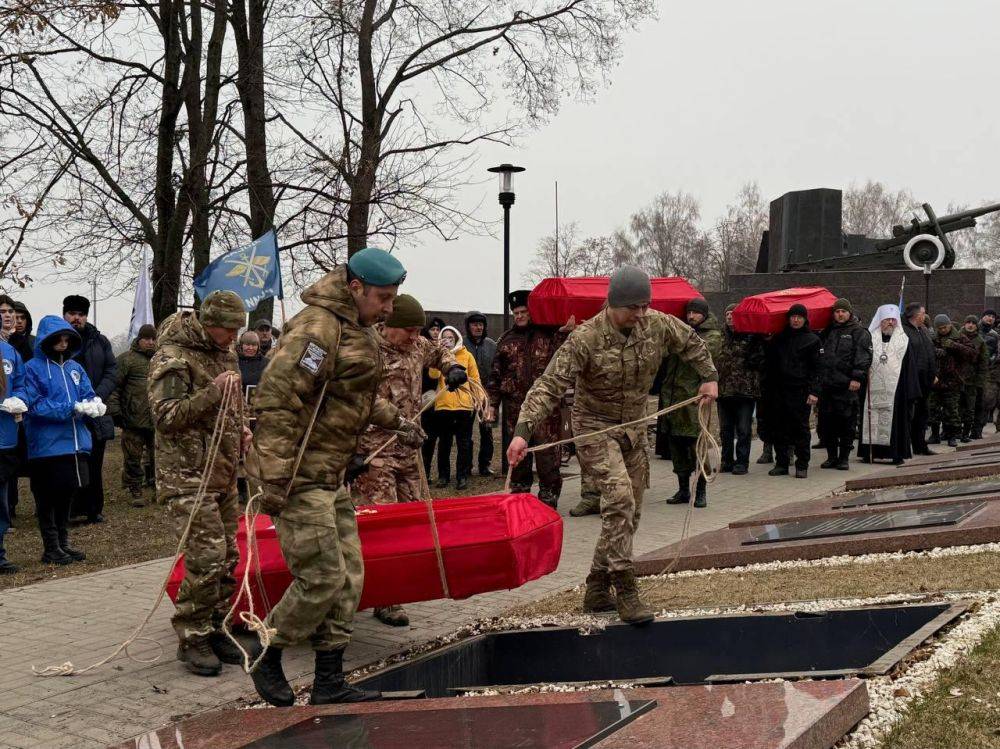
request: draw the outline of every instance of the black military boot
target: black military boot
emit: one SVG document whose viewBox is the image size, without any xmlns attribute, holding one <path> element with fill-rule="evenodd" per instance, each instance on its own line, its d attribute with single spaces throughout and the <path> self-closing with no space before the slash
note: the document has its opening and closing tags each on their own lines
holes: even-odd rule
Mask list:
<svg viewBox="0 0 1000 749">
<path fill-rule="evenodd" d="M 687 504 L 691 500 L 690 487 L 690 473 L 684 474 L 677 474 L 678 478 L 679 488 L 677 492 L 670 498 L 666 500 L 666 504 Z"/>
<path fill-rule="evenodd" d="M 960 440 L 963 444 L 968 443 L 972 441 L 971 432 L 971 428 L 963 427 L 962 434 L 961 432 Z"/>
<path fill-rule="evenodd" d="M 653 613 L 641 600 L 638 593 L 634 572 L 630 570 L 611 572 L 611 578 L 616 594 L 616 607 L 621 621 L 627 623 L 635 625 L 647 624 L 655 619 Z"/>
<path fill-rule="evenodd" d="M 208 635 L 194 635 L 183 640 L 178 644 L 177 659 L 185 664 L 188 671 L 201 676 L 217 676 L 221 672 L 222 664 L 211 648 Z"/>
<path fill-rule="evenodd" d="M 315 673 L 313 686 L 309 704 L 317 705 L 371 701 L 381 699 L 381 693 L 376 691 L 369 691 L 358 689 L 346 683 L 343 671 L 343 649 L 328 651 L 317 651 L 315 655 Z"/>
<path fill-rule="evenodd" d="M 58 532 L 59 546 L 65 554 L 69 556 L 75 561 L 85 561 L 86 557 L 85 553 L 71 546 L 68 539 L 68 528 L 60 528 Z"/>
<path fill-rule="evenodd" d="M 785 448 L 774 448 L 775 466 L 767 474 L 771 476 L 784 476 L 789 474 L 789 465 L 790 459 L 789 450 Z"/>
<path fill-rule="evenodd" d="M 840 458 L 838 452 L 838 446 L 835 444 L 825 446 L 826 447 L 828 458 L 820 464 L 820 468 L 825 469 L 833 469 L 837 468 L 840 461 Z"/>
<path fill-rule="evenodd" d="M 850 470 L 850 456 L 853 446 L 853 440 L 845 439 L 841 441 L 838 458 L 835 468 L 839 470 Z"/>
<path fill-rule="evenodd" d="M 47 528 L 42 531 L 43 545 L 43 554 L 40 561 L 44 564 L 69 565 L 75 560 L 60 547 L 57 530 L 54 528 Z"/>
<path fill-rule="evenodd" d="M 705 478 L 703 475 L 699 475 L 697 482 L 694 505 L 695 508 L 703 508 L 707 507 L 707 483 Z"/>
<path fill-rule="evenodd" d="M 927 441 L 927 444 L 941 444 L 941 432 L 939 423 L 931 424 L 931 433 L 930 437 Z"/>
<path fill-rule="evenodd" d="M 243 665 L 243 654 L 234 642 L 218 629 L 209 634 L 209 643 L 212 650 L 221 662 L 232 665 Z M 251 663 L 254 658 L 255 643 L 248 640 L 240 643 L 250 657 Z M 240 638 L 234 632 L 234 638 Z"/>
<path fill-rule="evenodd" d="M 574 517 L 580 517 L 592 514 L 600 514 L 600 502 L 601 498 L 600 494 L 593 494 L 589 493 L 581 495 L 581 499 L 579 503 L 569 510 L 569 514 Z"/>
<path fill-rule="evenodd" d="M 591 570 L 586 580 L 586 590 L 583 602 L 583 611 L 587 613 L 608 612 L 616 609 L 616 605 L 610 591 L 611 579 L 608 570 Z"/>
<path fill-rule="evenodd" d="M 251 673 L 252 681 L 259 696 L 271 705 L 279 707 L 286 707 L 294 704 L 294 694 L 284 674 L 281 662 L 282 654 L 282 649 L 272 645 L 268 647 L 263 657 Z"/>
<path fill-rule="evenodd" d="M 772 443 L 764 442 L 761 456 L 756 461 L 757 464 L 769 464 L 774 462 L 773 448 Z"/>
</svg>

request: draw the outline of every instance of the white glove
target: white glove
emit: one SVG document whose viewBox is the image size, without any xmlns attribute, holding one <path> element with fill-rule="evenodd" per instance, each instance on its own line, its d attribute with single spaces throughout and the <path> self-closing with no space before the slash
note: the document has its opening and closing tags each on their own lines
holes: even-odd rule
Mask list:
<svg viewBox="0 0 1000 749">
<path fill-rule="evenodd" d="M 4 399 L 0 405 L 0 410 L 4 411 L 11 414 L 21 414 L 26 413 L 28 409 L 25 403 L 20 398 L 14 397 Z"/>
<path fill-rule="evenodd" d="M 105 415 L 107 411 L 107 407 L 100 397 L 95 397 L 90 400 L 91 411 L 90 415 L 94 417 L 100 417 Z"/>
<path fill-rule="evenodd" d="M 78 415 L 87 415 L 87 407 L 86 402 L 81 401 L 74 404 L 73 409 L 74 413 Z"/>
</svg>

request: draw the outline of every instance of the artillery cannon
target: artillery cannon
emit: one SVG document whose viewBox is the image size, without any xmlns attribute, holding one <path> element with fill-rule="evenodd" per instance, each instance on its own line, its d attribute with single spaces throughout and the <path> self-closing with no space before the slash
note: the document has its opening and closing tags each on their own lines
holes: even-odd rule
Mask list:
<svg viewBox="0 0 1000 749">
<path fill-rule="evenodd" d="M 865 270 L 928 266 L 951 268 L 956 260 L 956 253 L 948 238 L 948 233 L 974 227 L 978 217 L 1000 211 L 1000 203 L 945 216 L 938 217 L 928 203 L 921 205 L 927 217 L 924 221 L 914 216 L 908 224 L 893 226 L 891 238 L 875 238 L 857 234 L 845 234 L 842 230 L 842 191 L 824 188 L 812 190 L 788 192 L 770 204 L 770 224 L 762 239 L 756 272 L 773 272 L 829 270 Z M 935 256 L 943 252 L 940 263 Z"/>
</svg>

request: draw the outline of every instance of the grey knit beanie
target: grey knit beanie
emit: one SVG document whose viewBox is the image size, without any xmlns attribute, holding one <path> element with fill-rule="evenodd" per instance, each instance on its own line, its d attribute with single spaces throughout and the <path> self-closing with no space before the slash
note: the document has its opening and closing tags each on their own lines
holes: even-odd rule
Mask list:
<svg viewBox="0 0 1000 749">
<path fill-rule="evenodd" d="M 651 283 L 648 274 L 640 268 L 629 265 L 624 265 L 611 276 L 608 289 L 608 306 L 613 307 L 625 307 L 636 305 L 648 304 L 651 300 Z"/>
<path fill-rule="evenodd" d="M 951 324 L 951 320 L 947 314 L 942 313 L 935 316 L 934 321 L 934 326 L 937 327 Z"/>
</svg>

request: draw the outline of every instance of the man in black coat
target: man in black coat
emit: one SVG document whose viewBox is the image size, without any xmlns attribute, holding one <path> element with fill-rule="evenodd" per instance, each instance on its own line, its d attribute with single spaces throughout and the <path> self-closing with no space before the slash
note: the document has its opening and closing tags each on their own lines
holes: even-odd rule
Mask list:
<svg viewBox="0 0 1000 749">
<path fill-rule="evenodd" d="M 91 302 L 83 296 L 71 295 L 63 300 L 63 317 L 81 336 L 82 346 L 73 358 L 84 368 L 96 394 L 103 402 L 108 402 L 117 385 L 117 364 L 109 340 L 87 321 Z M 88 461 L 90 484 L 77 492 L 72 501 L 72 517 L 86 516 L 88 523 L 103 523 L 104 492 L 102 471 L 106 442 L 114 438 L 114 425 L 112 417 L 107 414 L 98 418 L 87 417 L 87 426 L 91 433 L 93 445 Z"/>
<path fill-rule="evenodd" d="M 912 413 L 910 418 L 912 451 L 914 455 L 931 455 L 935 453 L 928 447 L 926 431 L 929 419 L 928 403 L 937 374 L 937 360 L 933 341 L 926 325 L 926 310 L 920 302 L 910 302 L 904 309 L 903 331 L 907 335 L 909 351 L 916 367 L 920 396 L 912 402 Z"/>
<path fill-rule="evenodd" d="M 818 432 L 829 456 L 820 467 L 849 470 L 849 460 L 858 420 L 859 395 L 872 362 L 872 342 L 870 333 L 854 319 L 850 300 L 839 298 L 833 305 L 833 320 L 822 334 L 821 371 L 821 389 L 818 407 Z"/>
<path fill-rule="evenodd" d="M 810 455 L 810 438 L 809 417 L 811 407 L 818 402 L 820 391 L 820 363 L 821 343 L 819 337 L 808 329 L 808 312 L 802 304 L 793 304 L 787 314 L 788 322 L 785 328 L 770 340 L 766 349 L 765 376 L 765 391 L 766 409 L 770 432 L 774 442 L 775 466 L 768 474 L 773 476 L 788 475 L 791 450 L 795 452 L 795 478 L 807 478 Z"/>
</svg>

